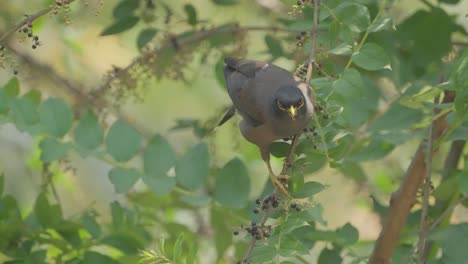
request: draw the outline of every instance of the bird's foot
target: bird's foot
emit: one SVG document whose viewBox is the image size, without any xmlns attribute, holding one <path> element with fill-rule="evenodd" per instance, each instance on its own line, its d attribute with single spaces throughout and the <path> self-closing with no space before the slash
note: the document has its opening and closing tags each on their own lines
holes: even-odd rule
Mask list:
<svg viewBox="0 0 468 264">
<path fill-rule="evenodd" d="M 288 181 L 290 177 L 287 175 L 279 175 L 276 177 L 273 175 L 270 176 L 272 182 L 276 187 L 279 191 L 287 195 L 288 195 L 288 190 L 286 185 L 285 185 Z"/>
</svg>

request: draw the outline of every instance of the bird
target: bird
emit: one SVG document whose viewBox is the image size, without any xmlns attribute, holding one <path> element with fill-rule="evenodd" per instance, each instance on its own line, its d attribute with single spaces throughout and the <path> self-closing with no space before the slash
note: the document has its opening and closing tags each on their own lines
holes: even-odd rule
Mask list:
<svg viewBox="0 0 468 264">
<path fill-rule="evenodd" d="M 272 183 L 281 191 L 287 194 L 287 188 L 281 183 L 280 178 L 288 179 L 287 175 L 275 175 L 270 164 L 270 148 L 272 143 L 277 140 L 286 138 L 296 135 L 306 127 L 314 112 L 313 97 L 310 86 L 287 70 L 270 63 L 253 60 L 225 57 L 224 62 L 224 76 L 229 96 L 232 102 L 232 106 L 219 122 L 218 127 L 222 125 L 238 112 L 242 118 L 239 127 L 241 133 L 246 140 L 258 146 L 262 158 L 266 165 Z"/>
</svg>

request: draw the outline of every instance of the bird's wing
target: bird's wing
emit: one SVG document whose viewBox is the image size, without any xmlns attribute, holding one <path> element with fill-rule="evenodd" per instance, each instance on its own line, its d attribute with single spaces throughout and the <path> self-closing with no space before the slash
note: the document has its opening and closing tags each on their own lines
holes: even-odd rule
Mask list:
<svg viewBox="0 0 468 264">
<path fill-rule="evenodd" d="M 224 76 L 226 81 L 228 92 L 238 112 L 254 126 L 261 125 L 264 121 L 264 115 L 263 115 L 261 99 L 256 95 L 257 85 L 256 75 L 270 65 L 267 63 L 249 60 L 240 60 L 232 58 L 225 58 Z"/>
</svg>

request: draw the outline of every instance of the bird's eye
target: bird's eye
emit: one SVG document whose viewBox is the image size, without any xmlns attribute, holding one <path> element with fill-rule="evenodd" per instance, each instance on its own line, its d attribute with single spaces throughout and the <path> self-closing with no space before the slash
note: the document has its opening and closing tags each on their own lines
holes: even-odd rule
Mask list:
<svg viewBox="0 0 468 264">
<path fill-rule="evenodd" d="M 299 104 L 298 106 L 297 104 L 297 108 L 301 108 L 304 104 L 304 98 L 301 98 L 301 100 Z"/>
<path fill-rule="evenodd" d="M 283 105 L 281 104 L 279 100 L 277 100 L 277 104 L 278 108 L 282 110 L 283 111 L 287 111 L 287 108 Z"/>
</svg>

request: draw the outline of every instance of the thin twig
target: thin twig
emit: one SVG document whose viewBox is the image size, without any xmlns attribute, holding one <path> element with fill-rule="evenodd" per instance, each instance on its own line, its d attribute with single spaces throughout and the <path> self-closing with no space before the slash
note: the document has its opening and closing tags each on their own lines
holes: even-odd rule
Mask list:
<svg viewBox="0 0 468 264">
<path fill-rule="evenodd" d="M 53 10 L 53 6 L 45 9 L 41 10 L 34 14 L 30 15 L 25 15 L 24 19 L 2 35 L 1 35 L 0 39 L 0 43 L 2 43 L 8 39 L 11 35 L 27 24 L 47 14 L 52 10 Z M 69 4 L 70 4 L 76 0 L 69 0 Z"/>
<path fill-rule="evenodd" d="M 426 169 L 425 172 L 425 176 L 423 188 L 423 196 L 421 216 L 419 237 L 418 244 L 418 252 L 421 263 L 425 263 L 425 252 L 426 240 L 428 232 L 427 227 L 427 219 L 429 203 L 429 195 L 431 187 L 432 158 L 433 154 L 432 144 L 433 142 L 433 130 L 434 122 L 430 123 L 427 144 L 427 149 L 425 157 L 425 165 Z"/>
<path fill-rule="evenodd" d="M 308 67 L 306 77 L 306 82 L 309 86 L 311 84 L 310 83 L 313 71 L 313 66 L 315 62 L 315 57 L 317 41 L 318 25 L 318 14 L 320 2 L 320 0 L 314 0 L 313 3 L 314 6 L 313 11 L 313 27 L 312 29 L 311 48 L 308 61 Z"/>
</svg>

